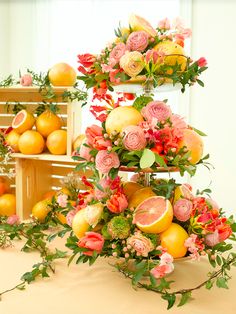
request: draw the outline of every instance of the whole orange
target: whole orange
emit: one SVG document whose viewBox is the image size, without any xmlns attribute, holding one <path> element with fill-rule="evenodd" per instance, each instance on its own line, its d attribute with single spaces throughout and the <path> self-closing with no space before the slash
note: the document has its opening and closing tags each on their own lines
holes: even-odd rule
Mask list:
<svg viewBox="0 0 236 314">
<path fill-rule="evenodd" d="M 51 133 L 56 130 L 60 129 L 62 125 L 62 122 L 59 116 L 55 115 L 54 113 L 49 110 L 45 110 L 36 120 L 36 130 L 44 137 L 46 137 Z"/>
<path fill-rule="evenodd" d="M 60 63 L 56 64 L 50 69 L 48 74 L 49 78 L 50 81 L 53 86 L 72 86 L 75 84 L 76 80 L 76 73 L 74 69 L 69 65 L 65 63 Z"/>
<path fill-rule="evenodd" d="M 53 131 L 47 138 L 46 145 L 51 154 L 56 155 L 62 155 L 66 154 L 67 142 L 67 132 L 64 130 L 55 130 L 57 131 Z"/>
<path fill-rule="evenodd" d="M 16 212 L 16 198 L 14 194 L 5 194 L 1 196 L 0 197 L 0 216 L 10 216 L 15 214 Z"/>
<path fill-rule="evenodd" d="M 40 154 L 44 150 L 45 144 L 44 140 L 42 136 L 39 132 L 32 130 L 28 130 L 21 135 L 19 140 L 18 143 L 20 152 L 27 155 L 34 154 Z"/>
<path fill-rule="evenodd" d="M 18 133 L 13 129 L 13 130 L 9 132 L 6 136 L 6 143 L 12 148 L 15 153 L 19 152 L 18 141 L 19 143 L 20 134 Z"/>
<path fill-rule="evenodd" d="M 7 179 L 2 177 L 0 177 L 0 196 L 6 193 L 10 190 L 10 185 Z"/>
</svg>

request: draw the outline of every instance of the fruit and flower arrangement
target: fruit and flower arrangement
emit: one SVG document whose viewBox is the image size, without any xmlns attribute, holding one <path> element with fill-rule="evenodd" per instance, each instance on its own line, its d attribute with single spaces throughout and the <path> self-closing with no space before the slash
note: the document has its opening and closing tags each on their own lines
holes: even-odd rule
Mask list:
<svg viewBox="0 0 236 314">
<path fill-rule="evenodd" d="M 161 20 L 155 30 L 148 21 L 136 15 L 131 15 L 128 28 L 120 27 L 116 31 L 116 38 L 99 55 L 79 54 L 79 71 L 83 74 L 77 77 L 78 81 L 83 81 L 87 89 L 94 88 L 90 110 L 99 123 L 87 127 L 84 134 L 79 135 L 74 146 L 73 159 L 78 162 L 73 173 L 64 178 L 62 190 L 49 192 L 33 207 L 30 221 L 20 222 L 17 215 L 11 213 L 0 216 L 0 247 L 6 247 L 15 239 L 25 240 L 23 251 L 35 249 L 40 252 L 42 260 L 21 277 L 20 283 L 13 288 L 24 289 L 26 283 L 30 283 L 39 277 L 48 277 L 54 270 L 54 260 L 68 257 L 68 265 L 72 262 L 93 264 L 98 257 L 107 257 L 111 265 L 126 277 L 130 279 L 133 286 L 155 292 L 168 302 L 168 309 L 178 302 L 178 307 L 191 300 L 193 291 L 205 286 L 209 290 L 214 284 L 220 288 L 228 288 L 227 282 L 230 278 L 230 267 L 236 265 L 236 255 L 232 250 L 233 246 L 225 240 L 235 240 L 236 224 L 232 216 L 227 217 L 224 211 L 210 196 L 211 189 L 193 191 L 191 184 L 179 183 L 171 177 L 171 172 L 179 172 L 182 176 L 186 173 L 193 177 L 199 164 L 211 167 L 207 160 L 210 155 L 203 156 L 204 147 L 202 138 L 205 134 L 187 123 L 184 118 L 172 112 L 170 105 L 166 99 L 154 99 L 152 90 L 164 84 L 181 84 L 183 93 L 187 85 L 204 84 L 198 77 L 207 68 L 205 57 L 194 61 L 184 53 L 184 42 L 191 34 L 191 30 L 184 27 L 183 23 L 177 19 L 172 23 L 167 19 Z M 47 142 L 49 152 L 48 137 L 62 127 L 56 115 L 52 116 L 57 123 L 51 122 L 45 127 L 47 111 L 40 114 L 41 122 L 23 108 L 14 118 L 11 131 L 1 147 L 5 149 L 14 148 L 9 136 L 13 131 L 20 135 L 18 144 L 19 150 L 25 154 L 33 154 L 24 150 L 21 137 L 28 132 L 38 132 Z M 171 289 L 172 280 L 167 277 L 173 272 L 177 260 L 186 259 L 198 261 L 202 258 L 207 259 L 214 269 L 208 275 L 205 281 L 194 287 L 178 290 Z M 136 83 L 142 86 L 144 94 L 138 96 L 128 93 L 118 94 L 117 100 L 111 93 L 116 85 Z M 47 96 L 51 95 L 50 82 L 57 87 L 52 78 L 53 71 L 43 79 L 29 71 L 30 78 L 40 83 L 41 88 L 46 85 Z M 66 237 L 66 246 L 72 253 L 57 250 L 49 250 L 47 244 L 56 237 Z M 83 102 L 86 94 L 75 94 L 66 95 L 73 100 L 78 96 Z M 71 71 L 69 84 L 77 86 L 76 79 Z M 168 179 L 157 176 L 158 171 L 169 174 Z M 123 176 L 123 172 L 129 175 L 134 173 L 129 179 Z M 20 83 L 28 85 L 27 77 Z M 52 232 L 52 227 L 60 228 Z M 8 291 L 0 292 L 0 297 Z M 58 84 L 67 85 L 59 80 Z M 35 124 L 37 130 L 31 130 Z M 50 130 L 56 125 L 56 129 Z"/>
</svg>

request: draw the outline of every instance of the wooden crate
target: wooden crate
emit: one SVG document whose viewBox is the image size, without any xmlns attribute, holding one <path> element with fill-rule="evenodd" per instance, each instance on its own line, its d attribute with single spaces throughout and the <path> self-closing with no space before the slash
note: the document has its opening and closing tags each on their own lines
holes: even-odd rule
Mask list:
<svg viewBox="0 0 236 314">
<path fill-rule="evenodd" d="M 54 89 L 54 92 L 57 96 L 57 104 L 60 110 L 59 113 L 64 122 L 64 127 L 67 131 L 67 155 L 59 156 L 45 153 L 37 155 L 24 155 L 20 153 L 13 154 L 14 160 L 6 167 L 15 167 L 16 173 L 15 180 L 12 181 L 12 192 L 16 193 L 17 209 L 16 211 L 22 220 L 29 218 L 33 205 L 40 200 L 45 192 L 58 189 L 62 186 L 60 179 L 74 169 L 76 164 L 71 158 L 73 140 L 80 134 L 81 126 L 81 104 L 75 101 L 71 102 L 66 102 L 61 99 L 60 95 L 62 95 L 66 88 L 59 87 Z M 44 100 L 38 89 L 34 87 L 13 87 L 9 88 L 0 88 L 0 128 L 5 129 L 10 126 L 14 116 L 11 110 L 7 113 L 6 106 L 10 109 L 17 103 L 25 105 L 28 111 L 33 112 L 39 104 Z M 3 172 L 0 175 L 7 175 Z"/>
</svg>

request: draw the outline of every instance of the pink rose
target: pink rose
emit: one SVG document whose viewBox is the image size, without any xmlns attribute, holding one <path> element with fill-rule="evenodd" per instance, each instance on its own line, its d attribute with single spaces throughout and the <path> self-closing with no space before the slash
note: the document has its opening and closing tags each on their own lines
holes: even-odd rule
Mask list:
<svg viewBox="0 0 236 314">
<path fill-rule="evenodd" d="M 86 232 L 84 237 L 81 238 L 78 243 L 78 247 L 88 249 L 88 251 L 83 252 L 83 254 L 88 256 L 92 256 L 94 251 L 96 251 L 99 255 L 102 251 L 104 243 L 104 239 L 101 234 L 94 232 Z"/>
<path fill-rule="evenodd" d="M 178 220 L 183 222 L 187 221 L 190 217 L 193 207 L 193 206 L 192 202 L 186 199 L 179 199 L 174 205 L 174 215 Z"/>
<path fill-rule="evenodd" d="M 88 126 L 85 132 L 87 140 L 88 145 L 89 145 L 98 150 L 102 150 L 112 145 L 111 141 L 109 140 L 104 139 L 103 135 L 102 134 L 103 129 L 99 126 L 95 125 L 93 125 L 89 127 Z"/>
<path fill-rule="evenodd" d="M 186 123 L 182 117 L 176 114 L 172 114 L 174 115 L 171 115 L 170 120 L 172 124 L 173 132 L 173 136 L 179 139 L 181 139 L 182 138 L 184 134 L 184 130 L 188 127 Z"/>
<path fill-rule="evenodd" d="M 143 116 L 147 121 L 152 122 L 153 119 L 155 119 L 160 122 L 163 121 L 164 121 L 171 117 L 172 113 L 170 107 L 165 104 L 167 103 L 160 101 L 153 101 L 149 103 L 142 109 L 142 111 L 141 112 Z"/>
<path fill-rule="evenodd" d="M 95 160 L 97 170 L 101 172 L 102 174 L 106 174 L 113 168 L 118 168 L 120 165 L 119 157 L 118 157 L 117 153 L 113 152 L 109 152 L 105 150 L 100 150 L 97 154 Z"/>
<path fill-rule="evenodd" d="M 144 236 L 139 232 L 135 232 L 134 235 L 130 236 L 127 240 L 127 245 L 130 245 L 136 252 L 137 256 L 140 256 L 147 257 L 149 252 L 151 252 L 154 248 L 154 246 L 150 239 Z"/>
<path fill-rule="evenodd" d="M 31 74 L 24 74 L 20 79 L 20 84 L 23 86 L 31 86 L 32 84 L 32 78 Z"/>
<path fill-rule="evenodd" d="M 150 272 L 156 279 L 162 278 L 166 276 L 166 275 L 170 273 L 174 270 L 174 266 L 171 262 L 170 264 L 165 264 L 159 265 L 153 268 Z"/>
<path fill-rule="evenodd" d="M 124 128 L 122 133 L 123 135 L 123 143 L 126 149 L 130 151 L 139 150 L 141 150 L 145 148 L 146 146 L 146 142 L 145 135 L 143 129 L 139 126 L 135 126 L 131 125 Z"/>
<path fill-rule="evenodd" d="M 148 38 L 149 38 L 148 34 L 144 31 L 135 31 L 137 32 L 132 32 L 129 36 L 126 43 L 127 47 L 130 51 L 137 51 L 141 52 L 145 50 L 148 45 Z"/>
<path fill-rule="evenodd" d="M 170 22 L 168 18 L 166 18 L 162 20 L 160 22 L 159 20 L 158 27 L 159 29 L 163 29 L 168 30 L 170 29 Z"/>
<path fill-rule="evenodd" d="M 218 230 L 215 230 L 214 233 L 207 234 L 205 238 L 205 242 L 208 246 L 212 247 L 221 242 L 220 239 Z"/>
<path fill-rule="evenodd" d="M 205 58 L 204 57 L 200 57 L 202 58 L 198 59 L 197 63 L 199 67 L 205 67 L 207 64 L 207 62 Z"/>
<path fill-rule="evenodd" d="M 144 58 L 142 54 L 140 52 L 136 51 L 132 51 L 130 52 L 126 51 L 126 53 L 121 57 L 120 61 L 120 65 L 121 69 L 123 69 L 125 73 L 131 77 L 135 77 L 143 70 L 144 66 Z"/>
<path fill-rule="evenodd" d="M 76 216 L 77 211 L 76 210 L 72 210 L 68 212 L 66 216 L 66 220 L 68 225 L 71 226 L 72 226 L 72 222 L 74 218 L 75 214 Z"/>
<path fill-rule="evenodd" d="M 10 225 L 13 225 L 18 223 L 19 221 L 19 216 L 17 215 L 12 215 L 8 217 L 6 223 Z"/>
<path fill-rule="evenodd" d="M 109 58 L 109 64 L 111 64 L 113 66 L 117 64 L 122 56 L 124 55 L 127 49 L 126 45 L 123 43 L 118 43 L 112 50 L 110 53 Z"/>
<path fill-rule="evenodd" d="M 123 193 L 117 192 L 116 194 L 112 195 L 108 201 L 107 200 L 106 204 L 109 210 L 113 213 L 118 213 L 116 214 L 123 212 L 128 206 L 128 202 L 126 197 Z"/>
<path fill-rule="evenodd" d="M 88 161 L 90 161 L 92 157 L 90 154 L 90 153 L 92 150 L 91 148 L 84 145 L 84 144 L 88 145 L 85 139 L 81 145 L 79 151 L 79 156 L 87 160 Z"/>
</svg>

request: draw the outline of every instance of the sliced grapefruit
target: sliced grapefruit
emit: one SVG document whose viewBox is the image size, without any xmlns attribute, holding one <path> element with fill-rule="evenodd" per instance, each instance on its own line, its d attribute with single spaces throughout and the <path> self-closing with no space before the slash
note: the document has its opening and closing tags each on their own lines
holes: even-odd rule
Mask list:
<svg viewBox="0 0 236 314">
<path fill-rule="evenodd" d="M 184 131 L 184 135 L 182 139 L 178 145 L 178 149 L 180 149 L 185 146 L 186 148 L 187 146 L 187 150 L 191 152 L 190 157 L 190 162 L 193 164 L 197 164 L 200 160 L 202 158 L 204 146 L 201 136 L 191 129 L 185 129 Z"/>
<path fill-rule="evenodd" d="M 184 198 L 190 200 L 191 200 L 195 197 L 194 196 L 190 189 L 189 188 L 188 184 L 182 184 L 181 186 L 177 186 L 174 193 L 174 199 L 173 203 L 177 202 L 179 199 Z"/>
<path fill-rule="evenodd" d="M 186 239 L 189 237 L 188 233 L 179 225 L 175 223 L 172 223 L 167 230 L 160 234 L 161 246 L 167 249 L 167 252 L 173 256 L 174 258 L 178 258 L 183 257 L 186 255 L 187 249 L 184 244 Z"/>
<path fill-rule="evenodd" d="M 123 185 L 124 194 L 125 194 L 128 200 L 129 200 L 132 195 L 137 191 L 143 188 L 143 186 L 136 182 L 130 181 L 126 182 Z"/>
<path fill-rule="evenodd" d="M 156 196 L 156 194 L 152 191 L 151 187 L 145 187 L 143 188 L 138 190 L 131 195 L 128 202 L 129 208 L 135 208 L 141 203 L 148 198 L 152 196 Z"/>
<path fill-rule="evenodd" d="M 22 110 L 17 113 L 12 122 L 12 127 L 17 133 L 21 134 L 28 130 L 32 129 L 33 126 L 35 122 L 35 119 L 33 115 L 27 111 L 26 110 Z"/>
<path fill-rule="evenodd" d="M 133 31 L 144 31 L 150 35 L 150 36 L 155 37 L 157 34 L 156 30 L 154 29 L 148 21 L 141 17 L 137 15 L 132 14 L 129 19 L 129 24 L 131 27 Z"/>
<path fill-rule="evenodd" d="M 131 106 L 121 106 L 112 110 L 108 116 L 106 120 L 105 126 L 106 130 L 109 135 L 113 132 L 116 131 L 114 132 L 120 133 L 124 127 L 132 125 L 137 125 L 144 120 L 141 114 L 138 110 Z"/>
<path fill-rule="evenodd" d="M 44 150 L 45 144 L 44 140 L 41 134 L 36 131 L 32 130 L 28 130 L 21 135 L 18 143 L 20 152 L 27 155 L 34 154 L 40 154 Z"/>
<path fill-rule="evenodd" d="M 136 209 L 134 213 L 133 219 L 133 223 L 135 223 L 140 230 L 147 233 L 160 233 L 167 229 L 170 225 L 172 221 L 173 217 L 173 210 L 170 201 L 161 196 L 153 196 L 143 201 Z"/>
</svg>

